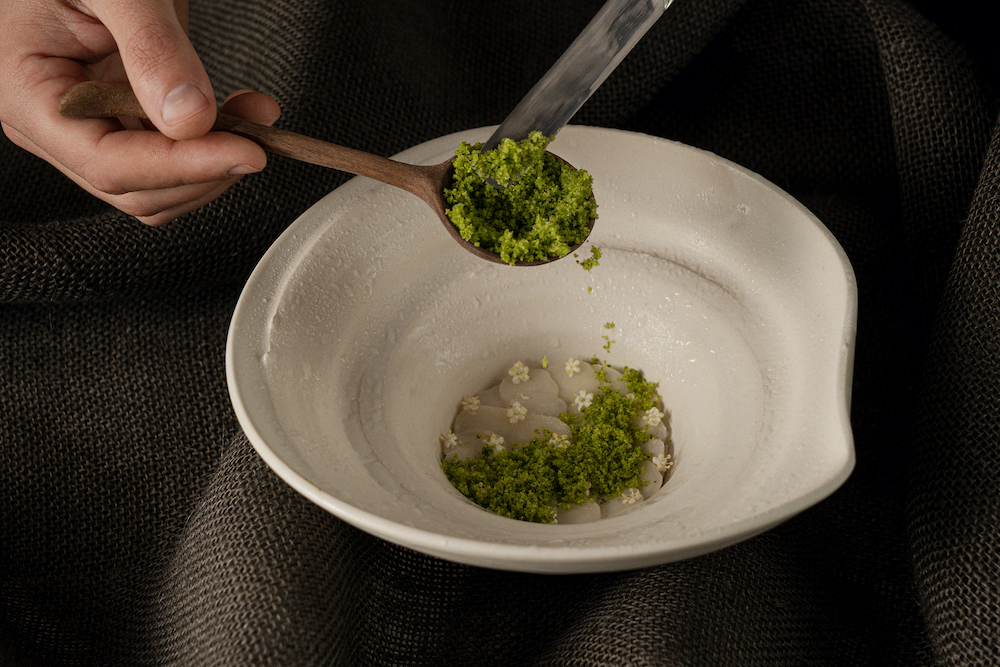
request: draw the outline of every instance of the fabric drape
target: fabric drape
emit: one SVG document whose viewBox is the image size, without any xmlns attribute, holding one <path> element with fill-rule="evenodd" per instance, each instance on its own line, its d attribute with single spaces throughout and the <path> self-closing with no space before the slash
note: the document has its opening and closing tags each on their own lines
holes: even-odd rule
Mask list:
<svg viewBox="0 0 1000 667">
<path fill-rule="evenodd" d="M 1000 136 L 997 131 L 997 62 L 982 7 L 967 1 L 948 16 L 933 3 L 898 0 L 677 0 L 572 122 L 644 132 L 706 149 L 754 170 L 794 195 L 824 222 L 844 247 L 857 275 L 860 300 L 852 413 L 858 467 L 830 498 L 763 535 L 712 554 L 658 567 L 610 574 L 547 576 L 491 571 L 438 560 L 371 537 L 307 502 L 270 471 L 242 435 L 227 396 L 223 358 L 227 328 L 243 283 L 265 250 L 296 217 L 349 176 L 271 156 L 264 172 L 245 178 L 216 201 L 162 228 L 149 228 L 93 199 L 49 166 L 0 138 L 0 665 L 45 665 L 650 665 L 1000 665 Z M 471 3 L 452 0 L 191 0 L 191 36 L 220 96 L 248 87 L 272 94 L 284 109 L 278 126 L 385 156 L 443 134 L 499 123 L 603 4 L 601 0 Z"/>
</svg>

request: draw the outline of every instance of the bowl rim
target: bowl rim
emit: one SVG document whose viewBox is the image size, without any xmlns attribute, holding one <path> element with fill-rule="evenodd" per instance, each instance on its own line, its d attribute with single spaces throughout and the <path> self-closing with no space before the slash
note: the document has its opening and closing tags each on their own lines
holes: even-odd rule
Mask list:
<svg viewBox="0 0 1000 667">
<path fill-rule="evenodd" d="M 259 456 L 279 477 L 306 498 L 346 522 L 384 540 L 440 558 L 497 569 L 541 573 L 575 573 L 626 570 L 674 561 L 708 553 L 761 533 L 785 521 L 834 493 L 852 473 L 856 460 L 850 417 L 850 408 L 857 322 L 857 286 L 855 274 L 845 251 L 827 227 L 800 202 L 762 176 L 710 152 L 659 137 L 620 130 L 573 125 L 563 129 L 562 135 L 629 135 L 725 164 L 784 200 L 825 235 L 841 262 L 847 289 L 846 320 L 842 326 L 836 377 L 844 384 L 838 388 L 837 419 L 845 447 L 842 465 L 822 485 L 737 523 L 702 531 L 685 538 L 672 538 L 668 544 L 654 541 L 640 543 L 581 547 L 577 546 L 506 544 L 445 535 L 403 524 L 367 511 L 331 495 L 294 470 L 269 445 L 258 428 L 255 416 L 250 413 L 238 366 L 240 327 L 246 310 L 260 306 L 250 303 L 251 294 L 260 284 L 277 254 L 287 251 L 290 240 L 309 228 L 311 217 L 330 195 L 315 203 L 288 226 L 262 256 L 244 286 L 232 316 L 227 337 L 225 364 L 228 389 L 239 426 Z M 448 134 L 405 150 L 393 158 L 408 161 L 423 154 L 431 146 L 456 142 L 472 133 L 489 134 L 496 126 L 492 126 Z"/>
</svg>

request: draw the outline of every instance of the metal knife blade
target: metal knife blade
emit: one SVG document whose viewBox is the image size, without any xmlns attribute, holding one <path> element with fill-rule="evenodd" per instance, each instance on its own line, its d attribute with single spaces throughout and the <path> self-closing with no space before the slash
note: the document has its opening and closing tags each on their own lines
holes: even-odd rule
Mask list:
<svg viewBox="0 0 1000 667">
<path fill-rule="evenodd" d="M 537 130 L 548 136 L 553 136 L 564 126 L 590 97 L 663 13 L 674 0 L 608 0 L 564 53 L 518 104 L 483 146 L 482 152 L 493 149 L 506 137 L 519 142 L 527 137 L 531 131 Z"/>
</svg>

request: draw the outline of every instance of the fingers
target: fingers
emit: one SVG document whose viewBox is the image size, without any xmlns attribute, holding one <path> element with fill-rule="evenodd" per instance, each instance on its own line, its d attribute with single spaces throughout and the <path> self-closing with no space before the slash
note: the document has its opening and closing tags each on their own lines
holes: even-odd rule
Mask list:
<svg viewBox="0 0 1000 667">
<path fill-rule="evenodd" d="M 39 146 L 6 124 L 2 128 L 15 143 L 51 163 L 82 188 L 126 213 L 149 225 L 162 225 L 215 199 L 244 175 L 257 170 L 247 166 L 248 172 L 238 167 L 230 174 L 213 174 L 211 180 L 195 183 L 182 183 L 165 174 L 155 175 L 151 181 L 141 180 L 140 188 L 131 190 L 116 183 L 111 170 L 103 171 L 97 163 L 93 168 L 98 176 L 93 176 L 87 168 L 70 169 Z M 128 135 L 143 134 L 162 138 L 168 142 L 172 142 L 156 132 L 117 132 L 113 135 Z M 143 171 L 136 168 L 137 161 L 133 159 L 123 163 L 139 175 Z M 240 139 L 229 135 L 212 133 L 206 137 L 225 139 Z M 194 142 L 174 142 L 177 146 Z M 154 159 L 152 169 L 155 174 L 157 165 Z M 114 185 L 105 185 L 104 178 Z"/>
<path fill-rule="evenodd" d="M 250 164 L 245 164 L 229 169 L 227 177 L 213 183 L 205 183 L 194 186 L 180 186 L 167 190 L 145 193 L 146 197 L 136 203 L 156 210 L 150 215 L 133 214 L 146 225 L 157 226 L 167 223 L 214 200 L 244 175 L 257 171 L 256 167 Z M 221 108 L 223 112 L 262 124 L 271 125 L 280 118 L 280 107 L 274 99 L 261 93 L 245 90 L 231 93 Z M 214 137 L 238 138 L 219 133 L 211 133 L 206 139 Z"/>
<path fill-rule="evenodd" d="M 244 89 L 230 94 L 224 102 L 220 110 L 225 113 L 266 125 L 273 125 L 280 117 L 280 107 L 274 99 L 267 95 L 250 90 Z"/>
<path fill-rule="evenodd" d="M 238 181 L 241 177 L 238 176 L 212 184 L 203 184 L 199 186 L 186 186 L 163 193 L 164 206 L 152 206 L 157 211 L 149 215 L 134 215 L 138 220 L 150 226 L 159 226 L 170 222 L 187 213 L 197 209 L 213 201 L 227 189 Z M 142 204 L 147 206 L 158 203 L 154 200 L 160 193 L 148 193 Z M 178 201 L 182 203 L 173 203 Z"/>
<path fill-rule="evenodd" d="M 232 176 L 260 172 L 268 161 L 262 148 L 253 143 L 225 133 L 211 133 L 197 140 L 175 141 L 155 131 L 113 131 L 104 134 L 93 148 L 90 155 L 82 154 L 76 156 L 67 166 L 101 192 L 116 195 L 145 190 L 153 190 L 220 181 Z"/>
<path fill-rule="evenodd" d="M 180 17 L 171 0 L 150 0 L 140 3 L 130 0 L 90 0 L 87 5 L 115 38 L 125 71 L 137 98 L 154 125 L 168 137 L 179 140 L 196 138 L 208 132 L 215 120 L 214 94 L 206 72 L 187 36 Z"/>
<path fill-rule="evenodd" d="M 0 65 L 0 118 L 5 133 L 17 144 L 49 162 L 90 193 L 149 224 L 162 224 L 213 199 L 244 175 L 262 170 L 268 162 L 264 150 L 249 140 L 226 133 L 207 133 L 215 119 L 214 97 L 203 68 L 185 34 L 186 2 L 179 0 L 179 15 L 167 0 L 1 0 L 0 5 Z M 117 80 L 127 70 L 138 98 L 159 132 L 107 119 L 66 119 L 57 114 L 58 99 L 71 85 L 96 76 Z M 225 112 L 269 125 L 281 114 L 276 102 L 264 94 L 238 90 L 225 103 Z"/>
<path fill-rule="evenodd" d="M 244 175 L 260 171 L 266 166 L 267 158 L 263 150 L 251 141 L 223 132 L 212 132 L 196 140 L 175 141 L 156 131 L 122 131 L 116 121 L 103 119 L 64 119 L 58 116 L 55 122 L 63 126 L 53 134 L 70 137 L 67 145 L 57 143 L 58 155 L 5 123 L 3 129 L 15 143 L 51 163 L 88 192 L 148 224 L 159 225 L 170 221 L 213 200 Z M 265 124 L 272 124 L 281 113 L 277 103 L 267 95 L 249 91 L 240 91 L 231 95 L 224 108 L 227 113 Z"/>
</svg>

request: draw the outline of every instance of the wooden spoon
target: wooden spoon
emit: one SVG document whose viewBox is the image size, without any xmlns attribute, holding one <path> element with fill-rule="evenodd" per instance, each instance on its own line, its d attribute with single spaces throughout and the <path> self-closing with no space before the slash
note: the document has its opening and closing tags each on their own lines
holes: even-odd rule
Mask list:
<svg viewBox="0 0 1000 667">
<path fill-rule="evenodd" d="M 446 214 L 447 205 L 442 191 L 452 184 L 454 168 L 451 159 L 439 164 L 430 166 L 412 165 L 316 139 L 292 132 L 259 124 L 218 112 L 213 130 L 229 132 L 250 139 L 269 152 L 305 162 L 371 178 L 414 194 L 429 205 L 455 240 L 467 250 L 479 257 L 493 262 L 507 264 L 500 256 L 476 246 L 464 239 Z M 126 84 L 93 81 L 77 84 L 66 91 L 60 100 L 59 113 L 67 118 L 96 118 L 115 117 L 148 118 L 131 90 Z M 558 258 L 544 260 L 518 261 L 517 266 L 541 265 Z M 589 223 L 592 231 L 594 219 Z"/>
</svg>

